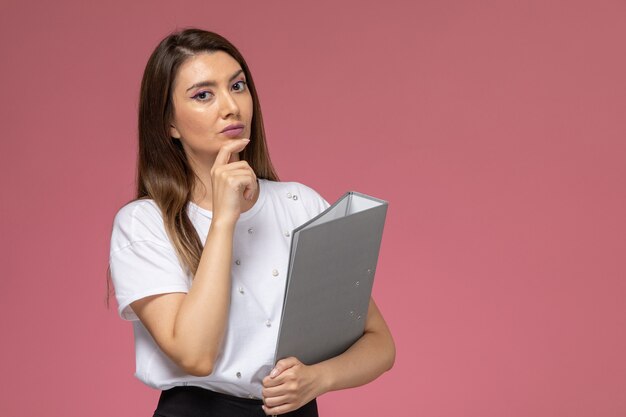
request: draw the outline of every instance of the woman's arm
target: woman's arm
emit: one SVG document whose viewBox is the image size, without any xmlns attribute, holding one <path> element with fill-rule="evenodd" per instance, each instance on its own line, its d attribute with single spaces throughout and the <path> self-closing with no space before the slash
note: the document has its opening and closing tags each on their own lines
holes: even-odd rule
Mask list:
<svg viewBox="0 0 626 417">
<path fill-rule="evenodd" d="M 275 415 L 282 414 L 296 409 L 322 394 L 329 391 L 344 389 L 363 385 L 373 380 L 392 367 L 395 360 L 395 346 L 390 332 L 373 299 L 371 298 L 363 336 L 358 340 L 344 353 L 328 360 L 309 366 L 303 364 L 296 358 L 291 357 L 279 361 L 274 369 L 263 381 L 263 395 L 265 404 L 264 409 L 266 414 Z"/>
<path fill-rule="evenodd" d="M 210 374 L 224 336 L 230 302 L 231 283 L 230 274 L 234 229 L 241 210 L 241 198 L 252 196 L 256 185 L 256 176 L 245 161 L 228 163 L 231 153 L 240 152 L 248 142 L 242 141 L 235 141 L 223 146 L 217 156 L 211 172 L 212 184 L 213 217 L 195 276 L 188 293 L 168 293 L 147 297 L 131 303 L 133 310 L 150 333 L 161 350 L 186 372 L 196 376 L 205 376 Z"/>
</svg>

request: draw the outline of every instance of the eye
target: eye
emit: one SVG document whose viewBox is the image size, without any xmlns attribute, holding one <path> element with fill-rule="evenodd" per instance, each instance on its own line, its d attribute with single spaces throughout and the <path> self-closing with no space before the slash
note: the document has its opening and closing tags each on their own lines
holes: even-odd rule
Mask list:
<svg viewBox="0 0 626 417">
<path fill-rule="evenodd" d="M 210 97 L 211 93 L 207 91 L 201 91 L 191 98 L 199 101 L 207 101 Z"/>
<path fill-rule="evenodd" d="M 233 87 L 240 85 L 239 86 L 238 88 L 235 88 L 236 91 L 242 91 L 244 90 L 247 83 L 245 81 L 241 80 L 234 84 Z"/>
</svg>

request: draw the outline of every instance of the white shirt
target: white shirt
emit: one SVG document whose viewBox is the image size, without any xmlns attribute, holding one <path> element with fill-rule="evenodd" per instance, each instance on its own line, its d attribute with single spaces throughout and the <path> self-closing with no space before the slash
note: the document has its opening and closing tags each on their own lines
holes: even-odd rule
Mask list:
<svg viewBox="0 0 626 417">
<path fill-rule="evenodd" d="M 133 321 L 136 356 L 136 377 L 149 386 L 162 390 L 181 385 L 193 385 L 241 397 L 261 398 L 262 380 L 272 368 L 282 310 L 292 230 L 330 206 L 318 193 L 305 185 L 294 182 L 277 182 L 259 179 L 259 196 L 253 207 L 240 215 L 234 231 L 231 302 L 227 327 L 222 350 L 216 359 L 212 374 L 206 377 L 197 377 L 187 374 L 164 354 L 132 310 L 129 303 L 150 295 L 174 292 L 188 292 L 193 278 L 184 272 L 165 230 L 161 213 L 153 199 L 136 200 L 121 208 L 115 217 L 111 239 L 110 260 L 111 274 L 119 307 L 118 312 L 123 319 Z M 190 202 L 188 213 L 203 245 L 208 234 L 212 213 Z"/>
</svg>

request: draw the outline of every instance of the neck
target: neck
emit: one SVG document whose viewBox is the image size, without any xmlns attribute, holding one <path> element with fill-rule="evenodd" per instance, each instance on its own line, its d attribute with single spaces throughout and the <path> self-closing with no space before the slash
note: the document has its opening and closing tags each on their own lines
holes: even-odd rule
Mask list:
<svg viewBox="0 0 626 417">
<path fill-rule="evenodd" d="M 203 208 L 210 210 L 212 209 L 212 184 L 211 171 L 214 161 L 215 160 L 200 160 L 194 155 L 190 155 L 188 152 L 187 158 L 191 168 L 196 176 L 192 192 L 191 201 Z"/>
</svg>

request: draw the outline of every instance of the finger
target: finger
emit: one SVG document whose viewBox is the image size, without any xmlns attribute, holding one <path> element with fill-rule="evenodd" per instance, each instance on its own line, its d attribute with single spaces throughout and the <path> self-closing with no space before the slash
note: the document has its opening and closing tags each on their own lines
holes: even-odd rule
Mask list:
<svg viewBox="0 0 626 417">
<path fill-rule="evenodd" d="M 238 160 L 240 161 L 229 162 L 228 164 L 220 166 L 219 170 L 230 169 L 247 169 L 252 170 L 252 169 L 247 161 L 243 160 Z"/>
<path fill-rule="evenodd" d="M 218 170 L 213 174 L 214 182 L 217 186 L 221 181 L 224 184 L 228 184 L 233 178 L 238 177 L 244 177 L 248 178 L 252 182 L 256 182 L 256 176 L 252 170 L 248 169 L 232 169 L 224 167 Z"/>
<path fill-rule="evenodd" d="M 222 177 L 227 175 L 231 172 L 237 170 L 244 170 L 248 172 L 252 175 L 256 177 L 254 170 L 250 166 L 247 161 L 238 161 L 230 163 L 224 165 L 216 165 L 214 164 L 211 170 L 211 174 L 213 178 L 217 178 Z"/>
<path fill-rule="evenodd" d="M 270 408 L 274 408 L 283 405 L 288 404 L 293 401 L 293 398 L 291 398 L 285 395 L 281 396 L 280 396 L 265 398 L 263 398 L 263 402 L 266 407 Z"/>
<path fill-rule="evenodd" d="M 262 390 L 262 398 L 268 398 L 277 397 L 285 395 L 289 392 L 288 386 L 284 383 L 279 383 L 278 385 L 264 386 Z M 270 378 L 271 383 L 275 383 L 276 380 L 273 380 Z"/>
<path fill-rule="evenodd" d="M 242 193 L 243 197 L 249 200 L 254 196 L 254 191 L 257 186 L 255 177 L 251 176 L 248 172 L 243 171 L 240 173 L 235 173 L 228 176 L 225 180 L 228 185 L 228 187 L 241 193 Z"/>
<path fill-rule="evenodd" d="M 268 375 L 262 381 L 263 387 L 266 388 L 278 387 L 284 383 L 284 379 L 279 376 L 273 378 Z"/>
<path fill-rule="evenodd" d="M 250 178 L 250 182 L 245 187 L 243 191 L 244 197 L 248 200 L 252 199 L 254 196 L 258 187 L 256 174 L 246 161 L 237 161 L 239 162 L 230 163 L 226 165 L 220 166 L 215 170 L 214 175 L 224 177 L 233 175 L 242 176 L 248 175 Z"/>
<path fill-rule="evenodd" d="M 225 144 L 221 147 L 215 159 L 214 166 L 226 165 L 229 161 L 231 154 L 237 152 L 241 152 L 250 141 L 249 139 L 239 139 Z"/>
<path fill-rule="evenodd" d="M 297 358 L 293 357 L 287 357 L 289 358 L 282 359 L 277 362 L 275 366 L 269 374 L 270 378 L 274 378 L 276 377 L 286 370 L 296 365 L 300 364 L 300 362 Z"/>
<path fill-rule="evenodd" d="M 255 194 L 255 191 L 257 187 L 256 177 L 253 177 L 248 180 L 249 177 L 246 176 L 246 181 L 242 180 L 242 185 L 244 186 L 243 193 L 243 197 L 247 200 L 252 200 Z"/>
<path fill-rule="evenodd" d="M 252 180 L 256 180 L 256 176 L 255 176 L 254 172 L 249 169 L 232 169 L 223 167 L 225 168 L 218 170 L 214 176 L 214 178 L 225 180 L 227 180 L 231 177 L 236 176 L 246 176 Z"/>
<path fill-rule="evenodd" d="M 295 410 L 297 408 L 296 405 L 292 404 L 285 404 L 274 407 L 268 407 L 262 404 L 262 408 L 266 415 L 278 415 L 287 413 L 287 412 Z"/>
<path fill-rule="evenodd" d="M 240 170 L 232 173 L 229 177 L 229 181 L 232 181 L 232 184 L 235 184 L 236 188 L 242 192 L 243 196 L 246 200 L 250 200 L 254 197 L 256 188 L 258 187 L 256 176 L 252 173 L 246 170 Z"/>
<path fill-rule="evenodd" d="M 251 182 L 247 185 L 245 190 L 244 191 L 244 197 L 248 200 L 252 200 L 256 192 L 256 190 L 258 186 L 256 178 L 256 176 L 254 176 Z"/>
</svg>

